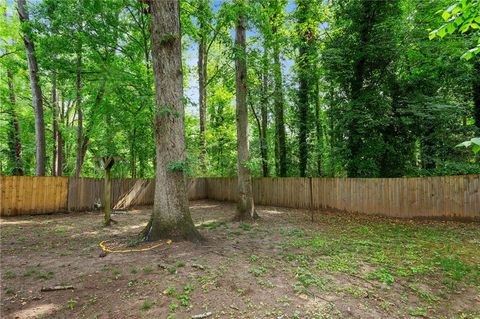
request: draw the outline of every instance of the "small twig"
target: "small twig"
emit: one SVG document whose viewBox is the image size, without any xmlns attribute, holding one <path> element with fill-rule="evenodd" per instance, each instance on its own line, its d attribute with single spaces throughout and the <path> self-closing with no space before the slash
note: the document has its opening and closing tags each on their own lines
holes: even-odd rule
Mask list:
<svg viewBox="0 0 480 319">
<path fill-rule="evenodd" d="M 196 315 L 194 315 L 190 318 L 195 319 L 201 319 L 209 317 L 212 315 L 212 312 L 208 312 L 200 314 Z"/>
<path fill-rule="evenodd" d="M 45 287 L 41 288 L 41 292 L 45 292 L 56 291 L 65 290 L 74 289 L 74 287 L 70 285 L 66 285 L 68 286 L 59 286 Z"/>
</svg>

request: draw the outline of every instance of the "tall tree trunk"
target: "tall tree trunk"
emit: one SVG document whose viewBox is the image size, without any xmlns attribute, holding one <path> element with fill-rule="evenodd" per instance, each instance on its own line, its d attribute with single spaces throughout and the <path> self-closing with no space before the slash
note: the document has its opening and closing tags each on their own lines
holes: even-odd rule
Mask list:
<svg viewBox="0 0 480 319">
<path fill-rule="evenodd" d="M 476 61 L 474 62 L 473 77 L 474 77 L 473 82 L 472 88 L 473 90 L 473 100 L 474 104 L 473 108 L 473 112 L 475 124 L 478 129 L 479 133 L 480 131 L 480 57 L 475 57 Z"/>
<path fill-rule="evenodd" d="M 311 70 L 308 70 L 307 63 L 308 56 L 306 51 L 305 44 L 302 44 L 300 48 L 299 59 L 299 67 L 300 71 L 299 78 L 299 90 L 298 97 L 299 103 L 298 107 L 299 111 L 298 119 L 299 123 L 299 133 L 298 137 L 299 149 L 299 173 L 301 177 L 305 177 L 306 173 L 308 158 L 308 143 L 307 139 L 308 133 L 308 124 L 307 126 L 308 118 L 309 96 L 309 88 L 307 76 L 307 72 L 311 72 Z"/>
<path fill-rule="evenodd" d="M 19 123 L 18 116 L 15 109 L 16 107 L 16 99 L 13 74 L 11 70 L 7 68 L 7 77 L 10 94 L 9 98 L 11 103 L 9 112 L 11 117 L 11 128 L 9 132 L 9 152 L 13 168 L 12 173 L 17 176 L 21 176 L 24 175 L 22 159 L 22 147 L 20 139 L 20 127 Z"/>
<path fill-rule="evenodd" d="M 57 138 L 58 132 L 57 107 L 57 82 L 55 70 L 52 75 L 52 89 L 51 93 L 52 105 L 52 123 L 53 131 L 52 138 L 53 136 L 52 159 L 52 176 L 57 176 L 57 156 L 58 158 L 57 151 L 58 151 L 57 144 L 58 136 Z"/>
<path fill-rule="evenodd" d="M 317 175 L 322 177 L 322 161 L 323 145 L 322 122 L 320 105 L 319 92 L 319 85 L 318 78 L 315 87 L 314 93 L 315 105 L 315 118 L 316 140 L 316 156 L 317 156 L 316 160 L 317 164 Z"/>
<path fill-rule="evenodd" d="M 38 72 L 38 66 L 36 56 L 34 43 L 25 32 L 22 36 L 26 51 L 31 85 L 32 99 L 35 118 L 35 132 L 36 152 L 35 175 L 38 176 L 44 176 L 46 172 L 46 150 L 45 129 L 42 91 L 40 86 Z M 26 10 L 26 0 L 17 0 L 17 8 L 21 24 L 29 24 L 29 19 L 28 13 Z"/>
<path fill-rule="evenodd" d="M 275 107 L 274 105 L 275 113 L 275 147 L 276 161 L 277 175 L 283 177 L 287 175 L 286 139 L 284 115 L 284 106 L 283 83 L 280 59 L 280 52 L 278 42 L 275 38 L 275 42 L 273 48 L 274 66 L 274 99 Z M 273 30 L 274 35 L 278 32 L 275 26 Z"/>
<path fill-rule="evenodd" d="M 248 111 L 246 99 L 247 97 L 247 75 L 246 52 L 246 32 L 245 28 L 246 20 L 245 15 L 246 5 L 244 0 L 237 0 L 240 13 L 236 27 L 236 37 L 235 41 L 236 51 L 235 61 L 236 77 L 236 113 L 237 135 L 237 156 L 238 178 L 238 188 L 239 194 L 237 207 L 237 211 L 235 219 L 240 220 L 252 219 L 256 217 L 253 198 L 251 173 L 248 167 L 248 162 L 250 158 L 249 153 L 248 130 Z"/>
<path fill-rule="evenodd" d="M 77 53 L 76 66 L 76 98 L 77 120 L 77 140 L 76 157 L 76 161 L 75 176 L 80 177 L 86 150 L 83 134 L 83 112 L 81 103 L 82 95 L 81 97 L 82 83 L 81 73 L 82 63 L 81 46 Z"/>
<path fill-rule="evenodd" d="M 202 169 L 205 169 L 206 145 L 206 140 L 205 136 L 206 128 L 206 104 L 207 94 L 206 90 L 207 72 L 207 59 L 206 46 L 205 27 L 203 20 L 200 20 L 200 24 L 199 27 L 200 31 L 200 35 L 198 55 L 198 67 L 199 89 L 199 112 L 200 132 L 199 137 L 200 141 L 200 164 Z M 207 4 L 202 0 L 200 0 L 200 6 L 199 10 L 203 12 L 203 7 Z"/>
<path fill-rule="evenodd" d="M 261 124 L 259 128 L 260 134 L 260 144 L 262 163 L 262 169 L 263 177 L 269 177 L 268 156 L 268 145 L 267 141 L 268 119 L 268 99 L 269 101 L 268 92 L 268 55 L 267 46 L 264 42 L 263 62 L 262 83 L 262 89 L 261 114 Z"/>
<path fill-rule="evenodd" d="M 142 234 L 144 240 L 157 240 L 163 238 L 182 238 L 190 240 L 198 240 L 200 236 L 193 223 L 189 210 L 184 167 L 186 158 L 184 120 L 182 62 L 181 54 L 180 5 L 178 0 L 151 0 L 152 19 L 151 30 L 151 44 L 156 97 L 156 114 L 155 121 L 156 143 L 156 180 L 154 200 L 154 205 L 151 218 Z"/>
</svg>

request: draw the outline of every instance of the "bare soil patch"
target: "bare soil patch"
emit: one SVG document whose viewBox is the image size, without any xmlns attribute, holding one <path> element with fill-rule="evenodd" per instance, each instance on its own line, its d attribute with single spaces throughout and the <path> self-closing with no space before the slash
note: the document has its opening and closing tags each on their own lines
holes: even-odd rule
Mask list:
<svg viewBox="0 0 480 319">
<path fill-rule="evenodd" d="M 100 242 L 106 240 L 117 249 L 125 248 L 148 221 L 150 209 L 131 210 L 113 216 L 118 223 L 109 228 L 102 228 L 102 214 L 98 212 L 7 218 L 0 219 L 1 233 L 1 318 L 186 318 L 211 312 L 210 318 L 480 318 L 480 223 L 398 220 L 341 213 L 315 212 L 315 222 L 310 222 L 310 211 L 259 206 L 260 220 L 253 224 L 231 222 L 235 208 L 234 204 L 205 201 L 191 203 L 192 215 L 206 241 L 202 243 L 174 242 L 147 251 L 101 255 Z M 73 285 L 75 290 L 41 292 L 41 287 Z M 133 248 L 147 247 L 151 244 L 143 244 Z"/>
</svg>

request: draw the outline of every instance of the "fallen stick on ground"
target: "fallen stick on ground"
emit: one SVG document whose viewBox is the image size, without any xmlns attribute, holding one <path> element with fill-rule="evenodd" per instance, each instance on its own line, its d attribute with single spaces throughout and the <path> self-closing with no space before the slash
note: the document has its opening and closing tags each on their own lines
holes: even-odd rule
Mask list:
<svg viewBox="0 0 480 319">
<path fill-rule="evenodd" d="M 208 312 L 200 314 L 196 315 L 194 315 L 190 318 L 195 319 L 201 319 L 209 317 L 212 315 L 212 312 Z"/>
<path fill-rule="evenodd" d="M 45 287 L 41 288 L 41 292 L 57 291 L 62 290 L 74 289 L 74 287 L 70 285 L 66 285 L 68 286 L 61 286 Z"/>
</svg>

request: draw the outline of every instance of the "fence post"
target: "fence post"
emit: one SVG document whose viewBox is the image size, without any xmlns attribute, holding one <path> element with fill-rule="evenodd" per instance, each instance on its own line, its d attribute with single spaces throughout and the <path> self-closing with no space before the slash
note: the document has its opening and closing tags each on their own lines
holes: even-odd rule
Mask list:
<svg viewBox="0 0 480 319">
<path fill-rule="evenodd" d="M 309 177 L 310 198 L 310 202 L 311 218 L 311 222 L 315 221 L 314 220 L 314 215 L 313 208 L 314 210 L 313 200 L 313 194 L 312 177 Z"/>
</svg>

